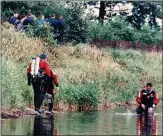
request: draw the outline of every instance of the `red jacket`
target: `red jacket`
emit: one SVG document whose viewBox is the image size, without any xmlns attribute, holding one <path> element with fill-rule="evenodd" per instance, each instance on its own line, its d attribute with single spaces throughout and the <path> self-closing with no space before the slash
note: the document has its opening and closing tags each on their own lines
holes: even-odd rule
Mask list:
<svg viewBox="0 0 163 136">
<path fill-rule="evenodd" d="M 143 99 L 143 90 L 145 89 L 143 89 L 139 91 L 139 94 L 136 98 L 137 103 L 140 104 L 142 103 Z M 154 94 L 153 99 L 153 104 L 157 105 L 159 103 L 159 99 L 157 94 L 156 91 L 153 91 Z"/>
<path fill-rule="evenodd" d="M 56 86 L 58 87 L 58 79 L 56 74 L 51 71 L 51 73 L 52 79 Z"/>
<path fill-rule="evenodd" d="M 39 68 L 44 69 L 45 69 L 45 72 L 48 77 L 50 77 L 51 76 L 50 69 L 48 62 L 44 60 L 40 59 Z M 31 69 L 31 62 L 27 70 L 27 75 L 30 73 Z"/>
</svg>

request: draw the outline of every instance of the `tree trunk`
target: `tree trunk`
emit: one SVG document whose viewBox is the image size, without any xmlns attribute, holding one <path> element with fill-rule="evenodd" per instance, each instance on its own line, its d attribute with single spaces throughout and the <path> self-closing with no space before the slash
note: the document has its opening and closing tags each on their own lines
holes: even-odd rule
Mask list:
<svg viewBox="0 0 163 136">
<path fill-rule="evenodd" d="M 104 17 L 106 13 L 105 8 L 106 6 L 104 1 L 100 1 L 99 15 L 98 20 L 99 18 L 99 21 L 103 24 Z"/>
</svg>

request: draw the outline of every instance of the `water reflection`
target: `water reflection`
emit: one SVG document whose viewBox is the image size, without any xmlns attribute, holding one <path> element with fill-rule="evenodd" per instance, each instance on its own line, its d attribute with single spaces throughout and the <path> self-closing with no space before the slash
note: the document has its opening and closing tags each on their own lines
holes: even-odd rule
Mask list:
<svg viewBox="0 0 163 136">
<path fill-rule="evenodd" d="M 34 121 L 34 125 L 33 129 L 34 127 L 33 132 L 33 136 L 49 136 L 58 135 L 59 133 L 59 132 L 57 129 L 54 133 L 54 116 L 52 115 L 44 117 L 42 116 L 35 116 Z"/>
<path fill-rule="evenodd" d="M 138 115 L 137 118 L 137 135 L 143 136 L 150 135 L 157 135 L 158 133 L 158 121 L 156 120 L 156 116 L 152 115 Z"/>
<path fill-rule="evenodd" d="M 162 108 L 161 106 L 156 109 L 156 114 L 148 119 L 143 116 L 138 116 L 134 114 L 134 110 L 131 110 L 131 112 L 126 112 L 126 110 L 121 108 L 118 108 L 113 111 L 108 111 L 86 112 L 69 112 L 63 113 L 59 112 L 54 114 L 53 116 L 47 115 L 42 114 L 39 118 L 39 116 L 35 116 L 35 118 L 32 116 L 26 116 L 21 118 L 15 119 L 3 120 L 2 123 L 2 135 L 35 135 L 35 136 L 39 135 L 43 136 L 62 135 L 132 135 L 150 135 L 148 134 L 155 135 L 162 135 Z"/>
</svg>

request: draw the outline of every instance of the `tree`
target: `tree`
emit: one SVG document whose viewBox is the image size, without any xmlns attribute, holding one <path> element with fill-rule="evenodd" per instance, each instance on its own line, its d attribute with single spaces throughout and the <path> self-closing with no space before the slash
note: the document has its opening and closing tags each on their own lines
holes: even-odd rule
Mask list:
<svg viewBox="0 0 163 136">
<path fill-rule="evenodd" d="M 157 5 L 162 3 L 157 3 L 157 4 L 153 2 L 154 3 L 150 2 L 144 2 L 140 1 L 138 2 L 132 2 L 133 4 L 132 15 L 131 15 L 127 17 L 127 21 L 131 23 L 135 28 L 140 29 L 143 24 L 145 23 L 145 19 L 148 18 L 149 22 L 148 20 L 148 23 L 150 27 L 155 26 L 155 27 L 157 26 L 156 17 L 157 15 L 156 14 L 158 11 L 156 13 Z"/>
<path fill-rule="evenodd" d="M 111 19 L 112 17 L 116 16 L 116 12 L 114 15 L 113 12 L 113 8 L 119 3 L 125 4 L 126 3 L 132 3 L 133 7 L 132 11 L 132 15 L 127 15 L 129 14 L 125 11 L 121 10 L 119 11 L 120 15 L 125 16 L 127 16 L 127 21 L 131 23 L 135 28 L 140 29 L 143 24 L 145 23 L 145 19 L 148 18 L 149 22 L 148 21 L 150 27 L 155 26 L 155 27 L 157 26 L 156 17 L 162 18 L 162 2 L 155 2 L 135 1 L 100 1 L 99 14 L 98 20 L 103 21 L 105 15 Z M 97 1 L 93 2 L 88 2 L 89 5 L 94 5 L 96 9 L 97 8 L 96 5 Z M 108 12 L 109 11 L 110 11 L 109 14 L 106 13 L 107 9 L 105 8 L 109 8 Z"/>
<path fill-rule="evenodd" d="M 84 3 L 78 2 L 68 2 L 65 11 L 66 17 L 65 15 L 66 31 L 66 35 L 67 41 L 71 41 L 72 43 L 72 41 L 76 44 L 82 42 L 86 42 L 87 36 L 87 23 L 85 19 L 83 18 L 84 12 Z"/>
</svg>

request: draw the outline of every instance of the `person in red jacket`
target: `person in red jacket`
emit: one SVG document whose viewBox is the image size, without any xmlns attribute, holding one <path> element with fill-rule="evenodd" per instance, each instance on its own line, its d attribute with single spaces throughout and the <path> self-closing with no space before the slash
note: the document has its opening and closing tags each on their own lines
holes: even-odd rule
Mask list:
<svg viewBox="0 0 163 136">
<path fill-rule="evenodd" d="M 47 61 L 46 60 L 46 55 L 47 54 L 43 53 L 40 55 L 39 70 L 43 72 L 45 76 L 37 78 L 33 78 L 30 72 L 31 70 L 31 62 L 27 70 L 28 84 L 30 86 L 32 84 L 34 92 L 34 101 L 35 111 L 38 111 L 39 113 L 40 109 L 40 99 L 41 93 L 40 88 L 48 89 L 46 87 L 46 82 L 49 82 L 50 80 L 51 74 L 49 65 Z"/>
<path fill-rule="evenodd" d="M 159 99 L 156 91 L 151 88 L 153 87 L 152 83 L 147 83 L 146 88 L 139 91 L 139 94 L 136 98 L 136 100 L 139 105 L 139 106 L 136 110 L 136 111 L 138 114 L 147 113 L 151 113 L 153 112 L 153 108 L 159 103 Z"/>
</svg>

